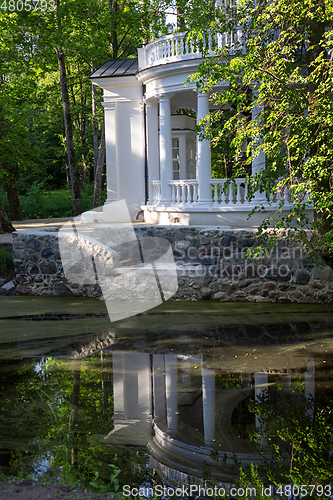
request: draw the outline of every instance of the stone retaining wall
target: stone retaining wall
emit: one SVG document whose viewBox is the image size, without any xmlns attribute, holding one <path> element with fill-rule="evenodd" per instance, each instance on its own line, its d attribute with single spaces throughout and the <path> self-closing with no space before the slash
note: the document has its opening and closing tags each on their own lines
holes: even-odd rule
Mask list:
<svg viewBox="0 0 333 500">
<path fill-rule="evenodd" d="M 256 245 L 257 241 L 253 231 L 249 230 L 224 230 L 214 227 L 207 228 L 186 226 L 148 226 L 139 225 L 133 227 L 137 238 L 161 237 L 167 239 L 172 246 L 174 257 L 178 265 L 178 290 L 171 300 L 195 301 L 205 299 L 225 301 L 276 302 L 328 303 L 333 302 L 333 279 L 331 267 L 315 267 L 313 260 L 306 255 L 301 247 L 288 245 L 287 241 L 281 237 L 277 246 L 272 252 L 266 252 L 257 259 L 245 259 L 245 253 L 247 249 Z M 65 276 L 60 255 L 57 228 L 52 229 L 14 233 L 13 248 L 14 263 L 16 271 L 16 293 L 23 294 L 49 296 L 76 296 L 102 298 L 101 289 L 97 279 L 68 281 Z M 108 250 L 113 260 L 112 249 L 107 247 L 110 236 L 106 228 L 97 226 L 93 236 L 97 238 L 96 245 L 92 245 L 90 251 L 100 256 L 99 245 L 103 247 L 105 263 L 111 268 Z M 74 251 L 72 258 L 77 260 L 78 267 L 82 266 L 82 255 Z"/>
</svg>

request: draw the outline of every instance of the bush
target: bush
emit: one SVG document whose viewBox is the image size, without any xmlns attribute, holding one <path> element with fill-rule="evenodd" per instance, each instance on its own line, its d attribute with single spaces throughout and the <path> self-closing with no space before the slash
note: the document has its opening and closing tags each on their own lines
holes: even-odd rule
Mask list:
<svg viewBox="0 0 333 500">
<path fill-rule="evenodd" d="M 70 217 L 73 215 L 72 206 L 72 195 L 71 190 L 65 189 L 54 191 L 44 190 L 44 182 L 40 183 L 36 182 L 26 190 L 26 195 L 19 196 L 24 219 L 40 219 L 66 217 Z M 92 183 L 81 187 L 81 193 L 84 211 L 91 210 L 93 201 L 93 193 L 94 187 Z M 1 196 L 4 207 L 7 213 L 9 213 L 9 208 L 6 196 Z M 106 197 L 106 192 L 104 191 L 101 196 L 101 204 L 104 204 Z"/>
<path fill-rule="evenodd" d="M 4 274 L 13 269 L 13 259 L 11 253 L 10 253 L 2 248 L 0 248 L 0 274 Z"/>
</svg>

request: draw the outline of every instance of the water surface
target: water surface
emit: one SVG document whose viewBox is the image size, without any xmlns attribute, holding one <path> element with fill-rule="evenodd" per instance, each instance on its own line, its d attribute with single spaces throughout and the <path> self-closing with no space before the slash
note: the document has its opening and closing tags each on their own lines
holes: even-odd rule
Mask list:
<svg viewBox="0 0 333 500">
<path fill-rule="evenodd" d="M 11 297 L 0 297 L 0 378 L 1 382 L 0 441 L 1 470 L 8 474 L 32 474 L 36 477 L 88 485 L 98 470 L 101 483 L 108 481 L 114 463 L 121 471 L 118 477 L 122 489 L 125 484 L 134 487 L 160 485 L 172 487 L 209 481 L 213 484 L 230 485 L 238 480 L 241 468 L 251 477 L 251 463 L 258 466 L 258 475 L 266 485 L 272 483 L 267 474 L 271 468 L 276 480 L 285 483 L 290 478 L 328 483 L 332 472 L 331 413 L 333 382 L 332 377 L 333 353 L 332 342 L 333 312 L 331 307 L 293 304 L 166 303 L 151 312 L 110 324 L 103 302 L 86 299 Z M 281 468 L 272 449 L 279 450 Z"/>
</svg>

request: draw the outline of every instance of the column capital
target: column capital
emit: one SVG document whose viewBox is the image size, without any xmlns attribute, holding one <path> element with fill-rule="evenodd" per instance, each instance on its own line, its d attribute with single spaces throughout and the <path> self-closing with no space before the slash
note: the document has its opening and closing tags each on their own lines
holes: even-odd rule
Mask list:
<svg viewBox="0 0 333 500">
<path fill-rule="evenodd" d="M 209 99 L 209 92 L 205 92 L 197 91 L 197 97 L 208 97 Z"/>
<path fill-rule="evenodd" d="M 156 97 L 148 99 L 145 101 L 148 108 L 153 108 L 157 106 L 159 101 L 158 100 Z"/>
<path fill-rule="evenodd" d="M 106 101 L 102 102 L 102 104 L 105 110 L 110 109 L 110 110 L 114 110 L 116 108 L 117 102 L 118 101 Z"/>
<path fill-rule="evenodd" d="M 163 93 L 158 96 L 160 102 L 162 101 L 166 102 L 164 101 L 170 101 L 170 100 L 174 95 L 174 93 Z"/>
</svg>

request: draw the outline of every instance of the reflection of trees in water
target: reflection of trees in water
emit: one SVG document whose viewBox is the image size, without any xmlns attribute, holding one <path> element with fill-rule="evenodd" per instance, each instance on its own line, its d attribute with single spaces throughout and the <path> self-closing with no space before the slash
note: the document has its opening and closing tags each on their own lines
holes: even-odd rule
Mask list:
<svg viewBox="0 0 333 500">
<path fill-rule="evenodd" d="M 38 471 L 48 478 L 55 479 L 61 475 L 68 480 L 76 479 L 83 487 L 93 480 L 95 471 L 99 471 L 100 480 L 107 484 L 112 469 L 107 464 L 113 463 L 117 453 L 116 465 L 123 471 L 119 477 L 120 487 L 124 484 L 143 485 L 159 481 L 148 468 L 149 456 L 145 446 L 124 446 L 120 444 L 102 445 L 102 440 L 113 428 L 114 403 L 113 394 L 112 353 L 98 353 L 83 360 L 30 359 L 0 363 L 0 375 L 3 389 L 0 419 L 0 448 L 2 463 L 6 471 L 16 474 L 21 470 L 24 474 Z M 316 371 L 316 399 L 306 398 L 305 374 L 267 374 L 267 390 L 257 397 L 254 392 L 255 382 L 253 374 L 226 372 L 215 370 L 216 412 L 224 409 L 217 404 L 223 402 L 224 407 L 230 405 L 232 435 L 229 442 L 233 445 L 232 437 L 239 438 L 248 447 L 250 434 L 255 434 L 255 427 L 258 422 L 256 442 L 263 453 L 272 452 L 271 459 L 260 468 L 260 475 L 270 482 L 274 479 L 300 484 L 329 481 L 332 476 L 332 371 Z M 180 432 L 184 430 L 183 438 L 194 438 L 200 430 L 202 443 L 205 436 L 202 421 L 199 428 L 194 412 L 200 407 L 200 422 L 203 418 L 203 399 L 200 395 L 201 378 L 212 374 L 213 370 L 204 369 L 200 373 L 199 360 L 182 360 L 177 368 L 178 404 L 177 412 Z M 222 449 L 214 439 L 212 446 L 217 465 L 224 468 Z M 133 376 L 137 376 L 136 370 L 140 367 L 132 365 Z M 222 442 L 224 446 L 228 437 L 225 431 Z M 319 385 L 325 389 L 319 394 Z M 238 468 L 231 466 L 236 474 Z"/>
<path fill-rule="evenodd" d="M 272 484 L 277 481 L 286 484 L 328 484 L 332 478 L 333 466 L 332 453 L 333 445 L 332 434 L 333 412 L 333 403 L 331 397 L 324 396 L 314 398 L 295 392 L 288 394 L 280 391 L 277 386 L 272 386 L 267 392 L 257 399 L 243 401 L 241 406 L 247 406 L 247 410 L 258 418 L 259 425 L 253 434 L 252 438 L 263 452 L 270 452 L 272 458 L 259 468 L 260 475 Z"/>
<path fill-rule="evenodd" d="M 1 361 L 0 366 L 0 376 L 2 391 L 0 414 L 0 471 L 9 474 L 26 476 L 31 473 L 36 477 L 44 477 L 49 480 L 77 483 L 86 488 L 94 478 L 94 473 L 98 470 L 100 483 L 109 483 L 111 468 L 107 465 L 115 462 L 114 458 L 117 454 L 116 464 L 121 468 L 120 484 L 139 484 L 143 481 L 152 481 L 152 475 L 148 468 L 148 454 L 146 450 L 128 449 L 121 446 L 106 447 L 100 442 L 113 426 L 112 362 L 111 354 L 97 354 L 81 360 L 73 360 L 45 358 L 33 358 L 16 361 Z"/>
</svg>

